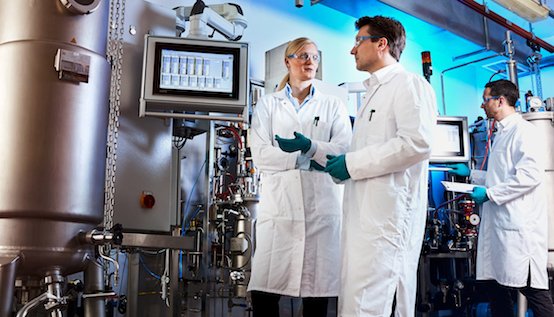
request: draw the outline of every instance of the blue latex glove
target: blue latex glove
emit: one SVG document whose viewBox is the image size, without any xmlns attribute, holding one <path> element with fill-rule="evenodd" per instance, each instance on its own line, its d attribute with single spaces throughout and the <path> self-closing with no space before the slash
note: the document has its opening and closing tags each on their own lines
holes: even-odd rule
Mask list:
<svg viewBox="0 0 554 317">
<path fill-rule="evenodd" d="M 295 139 L 285 139 L 281 138 L 277 135 L 274 136 L 279 145 L 282 150 L 286 152 L 294 152 L 300 150 L 304 154 L 310 149 L 311 145 L 311 141 L 300 133 L 294 131 Z"/>
<path fill-rule="evenodd" d="M 477 204 L 481 204 L 490 199 L 488 198 L 486 188 L 482 187 L 475 187 L 470 195 L 470 196 L 476 203 Z"/>
<path fill-rule="evenodd" d="M 448 171 L 449 173 L 464 177 L 470 175 L 470 170 L 465 164 L 461 163 L 458 163 L 450 166 L 452 169 Z"/>
<path fill-rule="evenodd" d="M 322 166 L 315 161 L 314 160 L 310 160 L 310 170 L 324 171 L 325 167 Z"/>
<path fill-rule="evenodd" d="M 328 173 L 333 177 L 343 181 L 347 179 L 351 178 L 350 174 L 348 173 L 345 161 L 345 155 L 335 156 L 331 155 L 327 155 L 328 160 L 324 171 Z"/>
</svg>

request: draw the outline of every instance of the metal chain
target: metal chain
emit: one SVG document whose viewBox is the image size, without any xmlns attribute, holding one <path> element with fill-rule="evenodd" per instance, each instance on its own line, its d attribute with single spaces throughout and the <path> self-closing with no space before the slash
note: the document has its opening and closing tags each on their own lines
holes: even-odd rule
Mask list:
<svg viewBox="0 0 554 317">
<path fill-rule="evenodd" d="M 110 230 L 113 226 L 114 198 L 115 194 L 116 168 L 116 154 L 120 112 L 121 96 L 121 83 L 122 71 L 124 22 L 125 4 L 125 0 L 111 0 L 109 33 L 107 58 L 111 65 L 110 96 L 110 105 L 108 129 L 107 142 L 106 144 L 107 148 L 104 199 L 104 220 L 103 222 L 104 230 Z"/>
</svg>

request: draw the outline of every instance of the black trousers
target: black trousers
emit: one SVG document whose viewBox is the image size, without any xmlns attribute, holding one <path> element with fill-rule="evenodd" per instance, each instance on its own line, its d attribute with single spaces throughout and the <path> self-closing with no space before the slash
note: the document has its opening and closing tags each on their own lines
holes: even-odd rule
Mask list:
<svg viewBox="0 0 554 317">
<path fill-rule="evenodd" d="M 253 309 L 253 317 L 279 317 L 279 302 L 281 295 L 277 294 L 256 291 L 252 291 L 251 293 Z M 309 298 L 302 298 L 303 312 L 303 317 L 326 317 L 329 298 L 325 297 Z"/>
<path fill-rule="evenodd" d="M 551 295 L 549 290 L 544 290 L 534 289 L 530 287 L 520 288 L 511 288 L 503 286 L 494 281 L 487 281 L 485 285 L 486 291 L 489 297 L 489 304 L 491 309 L 492 317 L 497 317 L 514 316 L 514 304 L 517 300 L 517 291 L 520 291 L 527 299 L 528 303 L 528 307 L 532 310 L 534 317 L 550 317 L 554 316 L 554 305 L 552 301 Z"/>
</svg>

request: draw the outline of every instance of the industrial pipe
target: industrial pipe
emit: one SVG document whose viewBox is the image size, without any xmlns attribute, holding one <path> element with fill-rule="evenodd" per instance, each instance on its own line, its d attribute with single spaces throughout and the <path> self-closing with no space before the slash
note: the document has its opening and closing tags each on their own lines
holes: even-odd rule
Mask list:
<svg viewBox="0 0 554 317">
<path fill-rule="evenodd" d="M 528 40 L 533 43 L 538 45 L 546 50 L 551 53 L 554 53 L 554 46 L 553 46 L 541 39 L 536 37 L 533 33 L 529 32 L 518 26 L 513 24 L 506 19 L 494 12 L 490 10 L 485 6 L 478 3 L 472 0 L 457 0 L 461 3 L 472 9 L 478 13 L 484 16 L 511 31 Z"/>
</svg>

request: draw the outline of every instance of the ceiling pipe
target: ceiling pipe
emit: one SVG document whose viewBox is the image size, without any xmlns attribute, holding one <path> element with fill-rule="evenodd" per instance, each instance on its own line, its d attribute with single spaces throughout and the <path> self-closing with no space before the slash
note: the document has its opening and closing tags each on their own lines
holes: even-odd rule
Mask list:
<svg viewBox="0 0 554 317">
<path fill-rule="evenodd" d="M 507 55 L 504 52 L 494 55 L 486 57 L 476 60 L 459 65 L 446 69 L 441 72 L 441 89 L 442 93 L 443 111 L 442 115 L 446 115 L 446 103 L 445 99 L 444 78 L 444 73 L 448 71 L 460 68 L 465 66 L 483 61 L 489 59 L 500 56 L 504 56 Z"/>
<path fill-rule="evenodd" d="M 510 22 L 501 16 L 494 12 L 489 10 L 486 6 L 479 4 L 472 0 L 456 0 L 480 14 L 495 22 L 509 30 L 528 40 L 533 43 L 538 45 L 546 50 L 551 53 L 554 53 L 554 46 L 553 46 L 541 39 L 536 37 L 535 35 Z"/>
</svg>

